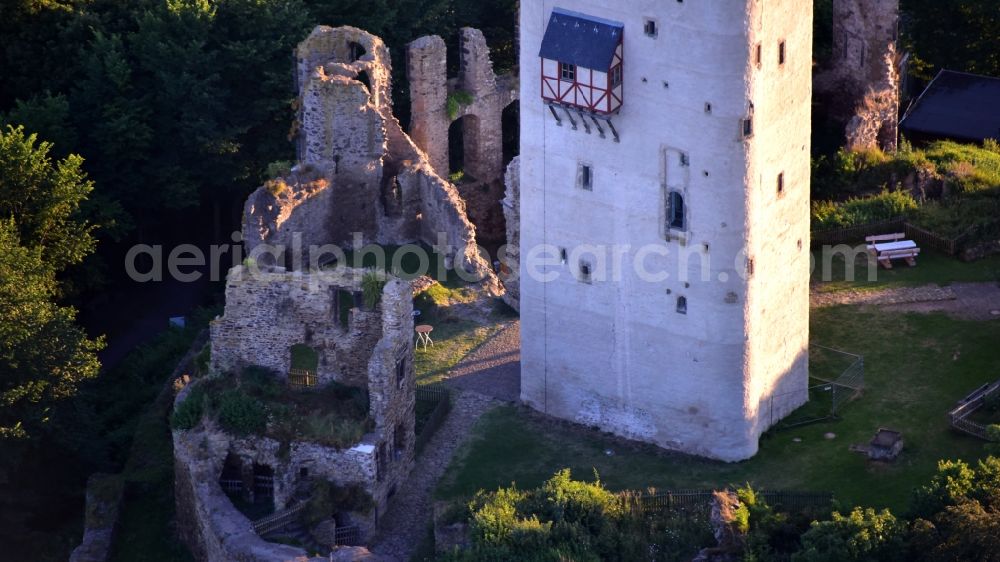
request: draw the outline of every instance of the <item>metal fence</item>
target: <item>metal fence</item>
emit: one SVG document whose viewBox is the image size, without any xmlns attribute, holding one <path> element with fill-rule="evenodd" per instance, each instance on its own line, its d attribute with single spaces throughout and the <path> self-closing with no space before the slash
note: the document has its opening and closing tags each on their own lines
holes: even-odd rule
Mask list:
<svg viewBox="0 0 1000 562">
<path fill-rule="evenodd" d="M 769 421 L 768 426 L 783 429 L 839 418 L 841 410 L 851 401 L 859 396 L 865 387 L 865 372 L 863 356 L 824 346 L 814 344 L 810 346 L 810 384 L 807 388 L 765 397 L 761 402 L 761 415 L 766 416 Z M 831 364 L 837 365 L 824 370 L 816 364 Z M 790 405 L 802 405 L 793 411 L 789 411 Z"/>
<path fill-rule="evenodd" d="M 252 522 L 252 528 L 258 536 L 262 536 L 290 525 L 296 522 L 307 504 L 303 502 L 295 505 L 289 508 Z"/>
<path fill-rule="evenodd" d="M 290 369 L 288 376 L 288 381 L 290 386 L 298 388 L 307 388 L 315 386 L 318 382 L 318 378 L 315 372 L 303 369 Z"/>
<path fill-rule="evenodd" d="M 1000 393 L 1000 381 L 982 386 L 960 401 L 957 406 L 948 413 L 950 423 L 953 428 L 984 440 L 991 441 L 986 424 L 967 419 L 987 404 L 988 400 Z"/>
<path fill-rule="evenodd" d="M 644 514 L 667 511 L 692 513 L 703 512 L 707 514 L 711 507 L 715 491 L 711 490 L 683 490 L 675 491 L 625 492 L 618 494 L 629 508 Z M 754 493 L 770 506 L 774 508 L 791 512 L 797 512 L 812 509 L 825 509 L 831 507 L 834 495 L 829 492 L 806 492 L 759 490 Z"/>
<path fill-rule="evenodd" d="M 423 449 L 443 423 L 451 409 L 451 392 L 445 389 L 438 389 L 422 388 L 418 387 L 415 392 L 417 401 L 430 402 L 435 404 L 432 411 L 427 420 L 423 423 L 420 432 L 416 435 L 415 450 L 419 456 Z"/>
<path fill-rule="evenodd" d="M 354 525 L 349 526 L 337 527 L 335 531 L 334 540 L 335 546 L 364 546 L 360 527 Z"/>
</svg>

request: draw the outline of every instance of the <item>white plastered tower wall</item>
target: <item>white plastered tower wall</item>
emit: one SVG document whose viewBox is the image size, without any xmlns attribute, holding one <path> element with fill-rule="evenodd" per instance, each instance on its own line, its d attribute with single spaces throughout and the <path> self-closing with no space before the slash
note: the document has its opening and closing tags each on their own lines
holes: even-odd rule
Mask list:
<svg viewBox="0 0 1000 562">
<path fill-rule="evenodd" d="M 660 446 L 724 460 L 739 460 L 755 455 L 761 432 L 807 399 L 809 164 L 812 2 L 797 0 L 724 0 L 710 2 L 523 0 L 521 4 L 521 267 L 522 401 L 543 412 Z M 620 141 L 555 121 L 539 95 L 540 73 L 539 47 L 553 7 L 624 23 L 624 102 L 620 114 L 611 117 Z M 666 197 L 672 189 L 684 197 L 687 223 L 682 231 L 667 230 Z M 601 260 L 578 249 L 590 245 L 622 253 L 625 266 L 602 280 Z M 647 254 L 643 262 L 648 271 L 669 273 L 669 278 L 651 281 L 632 267 L 639 249 L 648 244 L 668 249 L 669 255 Z M 566 247 L 567 261 L 535 268 L 532 257 L 548 246 L 556 257 Z M 584 163 L 593 169 L 593 190 L 578 188 L 578 169 Z M 578 279 L 581 258 L 595 266 L 590 284 Z M 743 122 L 752 112 L 753 135 L 743 136 Z M 656 38 L 643 33 L 646 20 L 656 21 Z M 778 44 L 785 41 L 786 63 L 778 64 Z M 678 297 L 687 299 L 686 315 L 677 312 Z M 756 43 L 762 44 L 762 66 L 756 66 Z M 777 174 L 784 174 L 784 192 L 777 194 Z M 682 152 L 688 165 L 676 167 Z M 544 283 L 540 274 L 557 276 Z"/>
</svg>

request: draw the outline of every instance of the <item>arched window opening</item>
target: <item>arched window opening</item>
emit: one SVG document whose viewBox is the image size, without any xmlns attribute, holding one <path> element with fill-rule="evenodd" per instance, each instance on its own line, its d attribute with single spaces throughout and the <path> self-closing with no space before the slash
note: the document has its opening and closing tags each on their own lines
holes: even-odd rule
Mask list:
<svg viewBox="0 0 1000 562">
<path fill-rule="evenodd" d="M 686 230 L 686 215 L 683 196 L 679 192 L 673 191 L 669 193 L 667 208 L 667 216 L 668 228 L 676 230 Z"/>
</svg>

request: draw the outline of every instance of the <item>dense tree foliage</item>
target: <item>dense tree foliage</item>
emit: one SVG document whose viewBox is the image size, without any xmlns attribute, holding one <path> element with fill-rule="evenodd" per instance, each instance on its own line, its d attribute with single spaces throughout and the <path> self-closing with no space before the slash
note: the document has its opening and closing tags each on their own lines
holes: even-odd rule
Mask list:
<svg viewBox="0 0 1000 562">
<path fill-rule="evenodd" d="M 101 346 L 100 341 L 91 341 L 75 323 L 75 310 L 55 304 L 60 289 L 55 275 L 85 258 L 94 248 L 93 227 L 78 217 L 78 209 L 93 188 L 81 169 L 82 160 L 77 156 L 70 156 L 54 164 L 49 157 L 49 143 L 38 144 L 35 135 L 25 136 L 23 129 L 10 128 L 0 134 L 0 320 L 0 440 L 36 438 L 54 402 L 73 396 L 81 381 L 96 376 L 99 366 L 95 353 Z"/>
<path fill-rule="evenodd" d="M 905 49 L 912 54 L 910 71 L 917 79 L 930 80 L 941 68 L 1000 77 L 1000 51 L 997 47 L 1000 42 L 1000 7 L 995 0 L 900 0 L 903 19 L 902 29 Z"/>
</svg>

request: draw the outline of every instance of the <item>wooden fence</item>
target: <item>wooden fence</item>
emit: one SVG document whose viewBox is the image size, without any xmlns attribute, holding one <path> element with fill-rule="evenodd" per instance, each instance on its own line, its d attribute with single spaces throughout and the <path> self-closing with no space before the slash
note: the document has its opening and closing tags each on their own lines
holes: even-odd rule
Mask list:
<svg viewBox="0 0 1000 562">
<path fill-rule="evenodd" d="M 666 511 L 683 512 L 707 511 L 711 509 L 714 494 L 712 490 L 684 490 L 680 491 L 626 492 L 619 494 L 631 509 L 646 513 Z M 759 490 L 755 494 L 770 506 L 780 509 L 795 512 L 812 509 L 825 509 L 831 507 L 834 494 L 827 492 L 802 492 Z"/>
<path fill-rule="evenodd" d="M 948 413 L 950 423 L 953 428 L 987 441 L 991 440 L 987 431 L 987 425 L 967 419 L 976 411 L 986 405 L 988 399 L 1000 392 L 1000 380 L 991 384 L 987 384 L 975 390 L 971 394 L 959 401 L 958 405 Z"/>
<path fill-rule="evenodd" d="M 905 219 L 901 217 L 889 220 L 843 228 L 818 231 L 812 232 L 811 237 L 813 246 L 824 245 L 849 244 L 863 243 L 867 236 L 899 232 L 904 230 L 906 223 Z"/>
<path fill-rule="evenodd" d="M 973 229 L 971 228 L 961 235 L 953 239 L 947 238 L 907 222 L 904 218 L 896 218 L 890 220 L 837 229 L 833 229 L 811 232 L 812 246 L 836 245 L 841 244 L 862 244 L 867 236 L 904 232 L 906 237 L 918 243 L 921 248 L 930 248 L 952 256 L 958 255 L 969 238 Z"/>
<path fill-rule="evenodd" d="M 262 536 L 290 525 L 297 520 L 307 504 L 303 501 L 289 508 L 252 522 L 252 528 L 258 536 Z"/>
<path fill-rule="evenodd" d="M 448 390 L 423 388 L 418 387 L 415 392 L 416 400 L 420 401 L 435 402 L 436 404 L 428 419 L 423 425 L 420 432 L 416 435 L 415 450 L 416 454 L 419 455 L 430 440 L 446 419 L 451 407 L 451 394 Z"/>
</svg>

